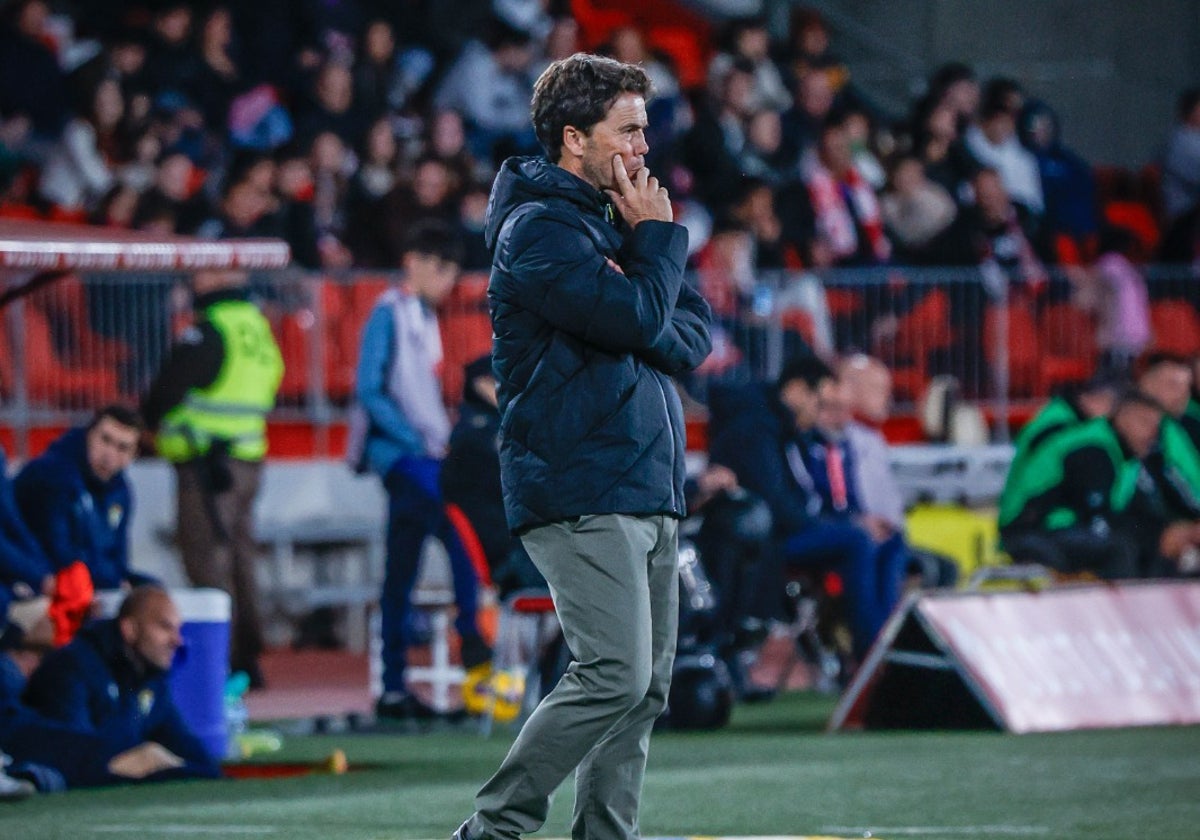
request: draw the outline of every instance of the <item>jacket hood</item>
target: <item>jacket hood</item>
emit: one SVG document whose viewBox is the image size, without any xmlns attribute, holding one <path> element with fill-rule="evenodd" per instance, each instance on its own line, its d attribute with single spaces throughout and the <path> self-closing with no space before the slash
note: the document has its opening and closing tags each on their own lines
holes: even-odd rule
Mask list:
<svg viewBox="0 0 1200 840">
<path fill-rule="evenodd" d="M 500 229 L 511 212 L 524 203 L 555 198 L 569 201 L 579 206 L 582 211 L 604 215 L 608 202 L 604 194 L 570 172 L 540 156 L 510 157 L 502 165 L 493 185 L 485 216 L 484 229 L 485 241 L 489 250 L 494 250 Z"/>
<path fill-rule="evenodd" d="M 119 473 L 107 482 L 103 481 L 92 472 L 87 455 L 87 427 L 77 427 L 70 430 L 48 447 L 46 454 L 48 458 L 66 466 L 68 470 L 75 467 L 83 479 L 85 485 L 92 490 L 106 492 L 123 482 L 123 473 Z"/>
</svg>

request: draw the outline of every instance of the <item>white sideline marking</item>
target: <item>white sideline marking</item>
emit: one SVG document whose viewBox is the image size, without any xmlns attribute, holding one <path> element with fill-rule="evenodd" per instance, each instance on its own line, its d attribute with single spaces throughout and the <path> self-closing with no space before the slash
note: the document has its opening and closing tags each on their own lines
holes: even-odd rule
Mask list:
<svg viewBox="0 0 1200 840">
<path fill-rule="evenodd" d="M 156 832 L 185 835 L 192 834 L 214 834 L 263 835 L 277 833 L 278 829 L 272 826 L 199 825 L 168 824 L 151 826 L 141 825 L 103 825 L 90 827 L 91 831 L 96 833 L 115 834 L 141 833 L 151 828 Z"/>
<path fill-rule="evenodd" d="M 927 835 L 964 835 L 999 834 L 1017 836 L 1029 836 L 1049 834 L 1051 830 L 1045 826 L 1002 825 L 983 825 L 981 826 L 850 826 L 826 826 L 821 830 L 837 833 L 846 833 L 858 837 L 877 835 L 881 838 L 896 835 L 922 836 Z"/>
</svg>

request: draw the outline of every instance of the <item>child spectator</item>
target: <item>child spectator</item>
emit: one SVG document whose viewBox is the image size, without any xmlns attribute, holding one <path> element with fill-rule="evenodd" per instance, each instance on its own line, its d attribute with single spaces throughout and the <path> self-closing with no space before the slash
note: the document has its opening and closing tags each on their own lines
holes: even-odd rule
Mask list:
<svg viewBox="0 0 1200 840">
<path fill-rule="evenodd" d="M 398 283 L 379 298 L 363 330 L 355 387 L 356 405 L 351 420 L 351 436 L 347 456 L 358 471 L 370 470 L 380 477 L 389 497 L 386 572 L 380 602 L 382 621 L 383 692 L 376 702 L 376 713 L 382 717 L 411 720 L 432 717 L 436 712 L 408 691 L 405 674 L 411 635 L 411 594 L 417 578 L 422 546 L 428 536 L 436 536 L 446 548 L 453 574 L 457 607 L 456 627 L 462 641 L 463 665 L 469 669 L 491 658 L 476 623 L 476 574 L 444 510 L 440 477 L 452 427 L 443 403 L 437 370 L 442 361 L 442 346 L 434 309 L 452 289 L 461 261 L 460 248 L 448 228 L 432 221 L 413 226 L 402 245 L 401 264 L 403 274 Z"/>
</svg>

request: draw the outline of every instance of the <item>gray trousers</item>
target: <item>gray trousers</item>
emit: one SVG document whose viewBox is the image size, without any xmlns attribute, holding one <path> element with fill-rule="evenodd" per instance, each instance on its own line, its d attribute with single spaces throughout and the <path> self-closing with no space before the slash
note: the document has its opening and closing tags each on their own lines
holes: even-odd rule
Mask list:
<svg viewBox="0 0 1200 840">
<path fill-rule="evenodd" d="M 528 719 L 498 771 L 478 792 L 468 830 L 470 836 L 509 839 L 539 830 L 548 815 L 552 794 L 572 770 L 577 770 L 572 837 L 578 840 L 628 840 L 639 836 L 638 811 L 652 725 L 666 704 L 676 645 L 678 619 L 677 520 L 662 516 L 595 515 L 534 528 L 521 537 L 526 550 L 547 580 L 566 641 L 575 659 L 562 679 Z"/>
</svg>

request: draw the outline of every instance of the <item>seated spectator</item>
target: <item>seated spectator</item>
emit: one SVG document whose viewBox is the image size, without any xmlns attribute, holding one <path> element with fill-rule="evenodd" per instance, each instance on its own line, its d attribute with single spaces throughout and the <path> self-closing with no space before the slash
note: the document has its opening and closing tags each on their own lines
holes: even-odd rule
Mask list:
<svg viewBox="0 0 1200 840">
<path fill-rule="evenodd" d="M 1162 188 L 1163 209 L 1168 228 L 1200 206 L 1200 87 L 1187 89 L 1179 96 L 1176 112 L 1176 122 L 1168 136 L 1162 164 Z"/>
<path fill-rule="evenodd" d="M 642 31 L 636 26 L 631 24 L 617 27 L 610 36 L 607 48 L 600 50 L 618 61 L 641 66 L 650 79 L 655 101 L 664 100 L 674 100 L 680 96 L 681 88 L 677 76 L 667 62 L 647 47 Z"/>
<path fill-rule="evenodd" d="M 881 162 L 876 141 L 876 129 L 870 112 L 863 106 L 854 103 L 850 103 L 842 107 L 841 112 L 851 149 L 851 157 L 855 167 L 876 192 L 884 187 L 887 175 Z"/>
<path fill-rule="evenodd" d="M 698 95 L 694 108 L 695 112 L 694 123 L 678 140 L 678 160 L 696 176 L 695 195 L 711 208 L 725 208 L 736 198 L 743 175 L 739 161 L 746 144 L 746 121 L 752 113 L 753 68 L 744 61 L 737 61 L 723 74 L 718 87 L 710 93 Z"/>
<path fill-rule="evenodd" d="M 886 232 L 896 247 L 895 261 L 908 265 L 935 265 L 956 264 L 970 260 L 970 248 L 963 235 L 963 220 L 954 199 L 944 187 L 928 177 L 921 159 L 914 155 L 902 155 L 892 163 L 888 187 L 881 199 L 881 210 Z"/>
<path fill-rule="evenodd" d="M 1032 245 L 1025 221 L 1028 218 L 1012 200 L 999 173 L 992 169 L 983 168 L 974 177 L 975 208 L 971 236 L 978 262 L 1000 269 L 997 282 L 1015 284 L 1035 288 L 1047 281 L 1046 272 Z M 1000 289 L 988 289 L 996 293 Z"/>
<path fill-rule="evenodd" d="M 31 128 L 33 134 L 45 140 L 57 137 L 62 129 L 67 111 L 67 86 L 56 56 L 48 44 L 49 4 L 43 0 L 18 0 L 3 10 L 0 33 L 0 112 L 7 117 L 23 118 Z"/>
<path fill-rule="evenodd" d="M 1097 232 L 1098 224 L 1096 185 L 1090 164 L 1062 143 L 1058 116 L 1046 103 L 1030 100 L 1019 114 L 1019 134 L 1022 144 L 1035 155 L 1045 204 L 1041 235 L 1050 257 L 1058 236 L 1065 236 L 1078 245 L 1086 245 Z"/>
<path fill-rule="evenodd" d="M 843 580 L 854 651 L 860 662 L 895 604 L 904 563 L 902 552 L 893 551 L 874 519 L 859 519 L 849 463 L 843 441 L 829 441 L 817 427 L 821 397 L 834 383 L 832 371 L 816 357 L 806 356 L 787 363 L 775 386 L 754 386 L 741 392 L 729 417 L 713 416 L 719 423 L 710 447 L 710 461 L 733 470 L 740 484 L 763 498 L 771 510 L 775 540 L 785 563 L 798 569 L 836 570 Z"/>
<path fill-rule="evenodd" d="M 963 142 L 960 126 L 965 119 L 956 109 L 949 98 L 940 100 L 931 95 L 916 103 L 911 122 L 912 150 L 922 161 L 928 178 L 946 190 L 959 205 L 969 204 L 971 199 L 970 181 L 979 169 L 979 164 Z"/>
<path fill-rule="evenodd" d="M 1131 391 L 1118 398 L 1111 417 L 1098 417 L 1053 437 L 1032 454 L 1021 473 L 1006 484 L 1000 500 L 999 521 L 1003 546 L 1015 560 L 1036 562 L 1065 574 L 1089 573 L 1105 579 L 1153 577 L 1166 573 L 1187 549 L 1200 542 L 1200 529 L 1193 520 L 1161 520 L 1134 502 L 1143 460 L 1153 451 L 1164 414 L 1159 402 L 1140 391 Z"/>
<path fill-rule="evenodd" d="M 708 84 L 714 92 L 722 87 L 725 75 L 735 63 L 744 62 L 750 69 L 753 81 L 748 106 L 752 111 L 763 110 L 782 111 L 790 107 L 792 102 L 787 85 L 770 55 L 770 39 L 765 20 L 757 17 L 734 19 L 727 25 L 721 50 L 711 59 L 708 70 Z"/>
<path fill-rule="evenodd" d="M 1193 444 L 1200 452 L 1200 353 L 1192 358 L 1192 385 L 1190 398 L 1183 416 L 1180 420 Z"/>
<path fill-rule="evenodd" d="M 1030 459 L 1041 447 L 1058 435 L 1096 418 L 1108 416 L 1112 410 L 1122 380 L 1102 371 L 1086 382 L 1066 387 L 1037 412 L 1021 430 L 1014 443 L 1015 449 L 1006 480 L 1015 484 L 1022 482 Z"/>
<path fill-rule="evenodd" d="M 885 234 L 878 202 L 874 192 L 854 165 L 846 126 L 840 117 L 832 117 L 823 126 L 816 156 L 807 173 L 806 180 L 813 209 L 817 234 L 831 246 L 837 266 L 865 266 L 887 263 L 891 254 L 891 245 Z"/>
<path fill-rule="evenodd" d="M 886 365 L 876 359 L 859 353 L 841 360 L 836 369 L 842 392 L 828 402 L 825 421 L 841 431 L 853 456 L 854 480 L 858 502 L 864 516 L 871 516 L 882 522 L 893 536 L 903 539 L 906 528 L 904 498 L 893 474 L 889 444 L 880 430 L 890 415 L 892 403 L 892 376 Z M 905 544 L 908 557 L 908 573 L 920 573 L 921 585 L 930 587 L 945 587 L 955 585 L 959 567 L 949 558 Z M 838 405 L 838 398 L 845 400 L 845 407 Z M 887 534 L 888 530 L 881 529 L 880 534 Z"/>
<path fill-rule="evenodd" d="M 792 158 L 803 161 L 809 156 L 819 143 L 822 127 L 827 121 L 836 101 L 835 83 L 831 80 L 832 71 L 813 68 L 796 77 L 795 88 L 795 104 L 782 114 L 783 145 L 787 155 Z"/>
<path fill-rule="evenodd" d="M 529 121 L 529 105 L 533 91 L 532 69 L 534 56 L 530 34 L 496 19 L 487 29 L 486 41 L 470 41 L 447 73 L 434 95 L 434 104 L 439 109 L 453 109 L 462 114 L 466 123 L 470 150 L 479 160 L 490 161 L 510 154 L 533 151 L 537 146 Z"/>
<path fill-rule="evenodd" d="M 297 135 L 302 143 L 312 143 L 320 134 L 329 133 L 335 134 L 347 148 L 356 148 L 359 144 L 364 127 L 363 116 L 355 106 L 353 78 L 350 69 L 339 61 L 329 58 L 321 68 L 315 80 L 311 105 L 297 117 Z"/>
<path fill-rule="evenodd" d="M 149 580 L 129 567 L 128 533 L 134 500 L 124 472 L 136 455 L 142 421 L 132 409 L 119 405 L 109 405 L 96 412 L 88 426 L 73 429 L 54 442 L 44 454 L 28 462 L 14 481 L 15 497 L 20 513 L 58 574 L 77 561 L 84 563 L 96 589 L 115 589 Z"/>
<path fill-rule="evenodd" d="M 281 236 L 283 232 L 281 221 L 275 214 L 275 202 L 268 185 L 265 189 L 248 178 L 228 178 L 223 187 L 217 215 L 199 225 L 196 234 L 202 238 L 216 239 L 239 238 L 275 237 Z"/>
<path fill-rule="evenodd" d="M 1132 233 L 1124 228 L 1105 226 L 1101 231 L 1099 241 L 1099 257 L 1084 270 L 1068 269 L 1068 276 L 1073 285 L 1074 301 L 1082 308 L 1095 314 L 1097 324 L 1096 339 L 1101 355 L 1100 366 L 1113 371 L 1129 374 L 1134 362 L 1151 342 L 1150 303 L 1146 281 L 1133 259 L 1138 247 Z"/>
<path fill-rule="evenodd" d="M 788 39 L 780 61 L 787 78 L 798 80 L 812 71 L 819 71 L 829 82 L 832 92 L 837 94 L 850 85 L 850 71 L 844 62 L 831 51 L 831 35 L 827 24 L 819 12 L 802 6 L 793 7 L 789 23 Z"/>
<path fill-rule="evenodd" d="M 1200 518 L 1200 450 L 1192 440 L 1184 423 L 1192 391 L 1192 367 L 1187 358 L 1167 353 L 1153 353 L 1141 361 L 1137 387 L 1156 401 L 1162 407 L 1164 415 L 1156 445 L 1145 459 L 1146 470 L 1153 482 L 1152 498 L 1165 510 L 1168 517 Z"/>
<path fill-rule="evenodd" d="M 246 87 L 234 38 L 232 14 L 227 6 L 217 5 L 207 12 L 199 28 L 196 50 L 197 56 L 194 71 L 186 92 L 195 102 L 203 115 L 205 123 L 210 129 L 220 131 L 227 126 L 230 105 L 234 97 Z"/>
<path fill-rule="evenodd" d="M 118 132 L 124 113 L 124 100 L 119 86 L 115 80 L 101 80 L 91 93 L 85 114 L 74 118 L 67 124 L 57 145 L 51 150 L 43 168 L 39 189 L 43 199 L 66 212 L 79 213 L 91 208 L 109 191 L 115 180 L 114 166 L 118 151 Z"/>
<path fill-rule="evenodd" d="M 948 106 L 953 121 L 959 128 L 968 125 L 976 119 L 980 104 L 981 93 L 976 76 L 971 67 L 960 62 L 949 62 L 938 67 L 928 79 L 928 99 L 931 107 Z"/>
<path fill-rule="evenodd" d="M 166 676 L 182 642 L 180 613 L 165 590 L 150 584 L 133 589 L 124 599 L 115 619 L 96 622 L 83 629 L 72 643 L 47 655 L 30 677 L 22 698 L 26 706 L 40 717 L 70 729 L 69 737 L 84 738 L 85 756 L 104 769 L 91 768 L 86 784 L 220 777 L 218 757 L 211 756 L 183 720 L 170 691 Z M 30 738 L 18 728 L 11 738 L 13 754 L 21 755 Z M 62 734 L 57 738 L 61 750 L 70 754 L 81 750 L 79 740 L 66 745 Z M 35 726 L 34 733 L 44 734 L 45 726 Z"/>
<path fill-rule="evenodd" d="M 980 164 L 996 170 L 1013 201 L 1023 206 L 1029 214 L 1040 218 L 1046 210 L 1038 164 L 1033 154 L 1022 145 L 1017 135 L 1017 119 L 1020 107 L 1016 100 L 1021 91 L 1013 82 L 1003 79 L 992 79 L 988 84 L 984 92 L 978 123 L 969 127 L 964 136 L 966 146 Z"/>
</svg>

